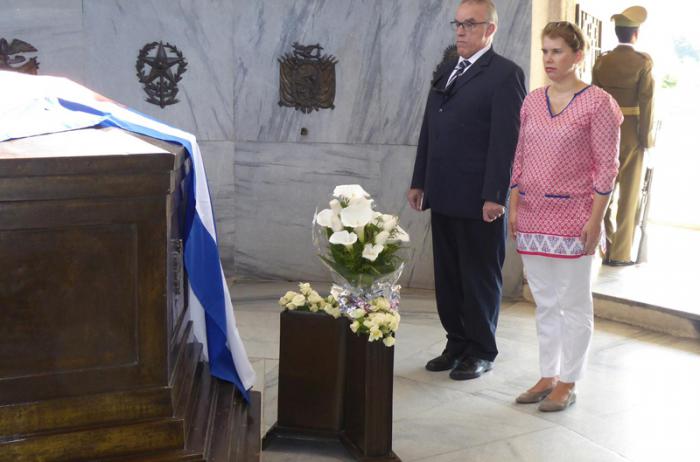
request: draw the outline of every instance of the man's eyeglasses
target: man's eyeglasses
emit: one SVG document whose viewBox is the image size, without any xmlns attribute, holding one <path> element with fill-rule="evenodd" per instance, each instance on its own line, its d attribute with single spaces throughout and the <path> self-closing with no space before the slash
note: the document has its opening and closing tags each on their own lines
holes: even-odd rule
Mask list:
<svg viewBox="0 0 700 462">
<path fill-rule="evenodd" d="M 455 31 L 461 27 L 466 31 L 469 32 L 475 29 L 477 26 L 490 23 L 488 21 L 478 22 L 468 21 L 462 22 L 455 20 L 450 22 L 452 27 Z"/>
</svg>

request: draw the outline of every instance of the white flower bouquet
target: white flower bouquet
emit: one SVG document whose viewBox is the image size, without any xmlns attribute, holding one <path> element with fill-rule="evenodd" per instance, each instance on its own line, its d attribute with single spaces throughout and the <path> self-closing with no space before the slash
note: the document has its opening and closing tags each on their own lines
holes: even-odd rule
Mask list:
<svg viewBox="0 0 700 462">
<path fill-rule="evenodd" d="M 314 218 L 314 238 L 322 260 L 331 270 L 334 276 L 341 277 L 335 282 L 356 288 L 369 289 L 380 279 L 395 284 L 403 268 L 403 258 L 398 254 L 403 248 L 403 244 L 409 242 L 409 236 L 398 224 L 398 217 L 394 215 L 384 214 L 374 210 L 374 201 L 360 185 L 340 185 L 335 188 L 328 208 L 317 213 Z"/>
<path fill-rule="evenodd" d="M 331 271 L 335 283 L 330 292 L 338 304 L 339 311 L 351 320 L 351 330 L 357 334 L 367 334 L 370 342 L 381 340 L 388 347 L 393 346 L 400 319 L 398 308 L 400 287 L 397 283 L 404 266 L 402 252 L 410 237 L 399 225 L 397 216 L 374 211 L 374 201 L 360 185 L 340 185 L 335 188 L 328 208 L 316 213 L 313 222 L 315 243 L 322 261 Z"/>
<path fill-rule="evenodd" d="M 334 296 L 330 295 L 324 298 L 307 283 L 299 283 L 299 288 L 300 292 L 289 291 L 279 299 L 278 303 L 286 310 L 291 310 L 315 312 L 322 311 L 336 319 L 340 317 L 341 313 L 338 303 Z"/>
</svg>

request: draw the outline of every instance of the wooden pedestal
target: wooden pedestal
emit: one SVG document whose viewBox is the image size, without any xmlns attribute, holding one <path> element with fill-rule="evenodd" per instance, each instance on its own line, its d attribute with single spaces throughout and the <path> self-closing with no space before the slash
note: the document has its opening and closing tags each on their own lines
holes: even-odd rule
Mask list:
<svg viewBox="0 0 700 462">
<path fill-rule="evenodd" d="M 348 327 L 346 319 L 335 319 L 324 313 L 317 313 L 293 311 L 283 311 L 280 316 L 280 346 L 278 400 L 278 420 L 274 427 L 267 433 L 263 446 L 269 444 L 272 439 L 281 437 L 294 438 L 309 438 L 332 439 L 337 437 L 342 428 L 343 398 L 345 383 L 346 338 Z"/>
<path fill-rule="evenodd" d="M 392 405 L 394 348 L 388 348 L 381 342 L 368 342 L 366 335 L 354 335 L 349 329 L 349 321 L 343 318 L 336 320 L 324 313 L 284 311 L 280 316 L 280 348 L 278 410 L 278 420 L 263 438 L 263 449 L 279 438 L 326 441 L 331 440 L 340 441 L 354 458 L 363 461 L 401 461 L 392 451 Z"/>
<path fill-rule="evenodd" d="M 344 429 L 341 435 L 341 440 L 357 460 L 368 461 L 397 461 L 401 460 L 392 451 L 393 370 L 394 356 L 394 348 L 387 348 L 381 341 L 369 342 L 366 335 L 352 335 L 348 336 L 347 349 L 346 376 L 344 415 Z"/>
</svg>

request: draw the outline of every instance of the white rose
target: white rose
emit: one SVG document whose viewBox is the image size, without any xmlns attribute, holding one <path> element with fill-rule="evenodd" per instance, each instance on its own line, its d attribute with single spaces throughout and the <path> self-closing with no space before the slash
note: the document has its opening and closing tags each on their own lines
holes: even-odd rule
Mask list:
<svg viewBox="0 0 700 462">
<path fill-rule="evenodd" d="M 375 299 L 374 298 L 373 303 L 377 309 L 382 310 L 389 310 L 390 308 L 390 304 L 388 300 L 384 297 L 379 297 Z"/>
<path fill-rule="evenodd" d="M 356 184 L 350 185 L 342 185 L 336 186 L 333 192 L 333 196 L 337 198 L 344 198 L 349 200 L 358 197 L 370 197 L 369 193 L 366 192 L 361 186 Z"/>
<path fill-rule="evenodd" d="M 311 303 L 313 304 L 309 304 L 309 310 L 312 312 L 318 312 L 319 310 L 319 306 L 315 304 Z"/>
<path fill-rule="evenodd" d="M 408 233 L 399 226 L 397 225 L 396 227 L 391 234 L 392 236 L 389 241 L 393 243 L 398 242 L 409 242 L 409 237 Z"/>
<path fill-rule="evenodd" d="M 360 325 L 359 321 L 354 321 L 350 326 L 351 331 L 355 334 L 358 330 L 360 326 Z"/>
<path fill-rule="evenodd" d="M 306 299 L 303 295 L 299 294 L 298 294 L 291 300 L 291 304 L 292 304 L 297 307 L 300 307 L 306 304 Z"/>
<path fill-rule="evenodd" d="M 396 315 L 395 315 L 391 317 L 391 318 L 388 325 L 390 330 L 394 332 L 396 332 L 398 329 L 400 321 L 400 317 Z"/>
<path fill-rule="evenodd" d="M 340 316 L 340 309 L 336 308 L 329 304 L 325 304 L 324 311 L 328 314 L 332 316 L 333 318 L 338 319 Z"/>
<path fill-rule="evenodd" d="M 369 340 L 370 342 L 378 340 L 382 338 L 383 337 L 383 333 L 381 331 L 378 327 L 374 327 L 370 329 L 369 336 Z"/>
<path fill-rule="evenodd" d="M 292 291 L 287 291 L 284 296 L 284 298 L 288 301 L 290 301 L 293 297 L 297 295 L 297 293 Z"/>
<path fill-rule="evenodd" d="M 357 240 L 357 235 L 354 233 L 350 233 L 344 230 L 342 231 L 334 232 L 329 239 L 330 244 L 338 244 L 348 246 L 352 246 Z"/>
<path fill-rule="evenodd" d="M 353 319 L 357 319 L 361 318 L 365 316 L 365 314 L 364 310 L 360 309 L 352 309 L 354 310 L 350 311 L 349 316 Z"/>
<path fill-rule="evenodd" d="M 395 338 L 392 336 L 388 336 L 383 339 L 383 343 L 388 347 L 392 347 L 395 343 Z"/>
<path fill-rule="evenodd" d="M 301 294 L 306 295 L 308 296 L 312 291 L 312 289 L 310 283 L 299 283 L 298 286 L 301 293 Z"/>
<path fill-rule="evenodd" d="M 310 303 L 319 304 L 324 302 L 324 300 L 316 291 L 312 291 L 308 296 L 308 299 Z"/>
<path fill-rule="evenodd" d="M 291 303 L 287 303 L 286 308 L 290 310 L 294 310 L 298 307 L 297 306 L 290 302 Z"/>
<path fill-rule="evenodd" d="M 288 303 L 287 299 L 284 296 L 279 299 L 278 304 L 281 306 L 286 306 L 287 302 Z"/>
<path fill-rule="evenodd" d="M 375 244 L 382 245 L 386 244 L 388 240 L 390 237 L 390 233 L 387 231 L 380 231 L 375 237 Z"/>
<path fill-rule="evenodd" d="M 398 222 L 398 217 L 393 215 L 386 214 L 382 214 L 382 227 L 384 231 L 388 231 L 389 232 L 391 231 L 397 226 Z"/>
<path fill-rule="evenodd" d="M 379 244 L 375 245 L 368 243 L 363 247 L 362 257 L 370 261 L 375 261 L 379 255 L 384 249 L 384 246 Z"/>
</svg>

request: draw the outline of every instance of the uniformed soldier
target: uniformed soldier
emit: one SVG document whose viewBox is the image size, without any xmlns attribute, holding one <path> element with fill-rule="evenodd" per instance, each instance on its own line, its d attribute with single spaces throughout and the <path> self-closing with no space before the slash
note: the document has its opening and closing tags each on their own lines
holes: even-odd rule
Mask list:
<svg viewBox="0 0 700 462">
<path fill-rule="evenodd" d="M 604 263 L 613 266 L 622 266 L 634 264 L 631 258 L 631 253 L 634 237 L 636 215 L 640 192 L 640 185 L 644 150 L 651 147 L 653 143 L 651 130 L 652 124 L 654 81 L 652 75 L 652 59 L 648 54 L 637 51 L 634 47 L 638 37 L 639 27 L 647 18 L 645 7 L 634 6 L 610 17 L 615 23 L 615 31 L 620 44 L 614 49 L 600 56 L 596 62 L 593 71 L 593 84 L 602 88 L 612 95 L 619 105 L 624 115 L 624 121 L 621 127 L 620 158 L 620 170 L 616 181 L 617 191 L 617 210 L 614 228 L 611 213 L 612 199 L 605 216 L 605 228 L 608 241 L 608 248 Z"/>
</svg>

